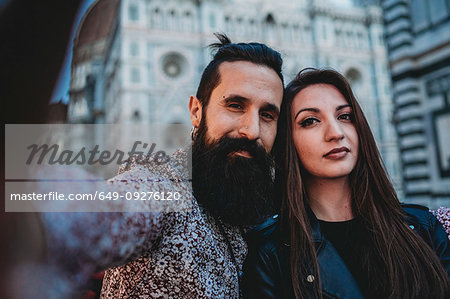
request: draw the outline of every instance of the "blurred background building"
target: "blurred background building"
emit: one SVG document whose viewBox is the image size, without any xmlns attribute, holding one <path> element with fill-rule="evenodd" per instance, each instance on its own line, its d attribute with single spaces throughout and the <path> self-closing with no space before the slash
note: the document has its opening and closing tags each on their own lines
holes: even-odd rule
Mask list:
<svg viewBox="0 0 450 299">
<path fill-rule="evenodd" d="M 75 123 L 169 123 L 191 124 L 187 107 L 189 96 L 195 94 L 202 71 L 212 57 L 207 45 L 215 41 L 213 32 L 224 32 L 234 41 L 255 41 L 265 43 L 281 52 L 284 60 L 284 74 L 287 83 L 304 67 L 331 67 L 343 73 L 349 80 L 366 114 L 391 177 L 398 192 L 402 196 L 402 175 L 394 126 L 390 76 L 384 39 L 383 16 L 379 1 L 360 0 L 206 0 L 98 0 L 93 2 L 84 15 L 76 32 L 74 42 L 70 84 L 70 99 L 68 109 L 68 122 Z"/>
<path fill-rule="evenodd" d="M 382 4 L 386 27 L 386 37 L 389 53 L 389 60 L 392 76 L 395 112 L 395 120 L 403 169 L 404 189 L 406 199 L 431 206 L 445 205 L 450 207 L 450 47 L 450 0 L 425 1 L 421 0 L 385 0 Z"/>
</svg>

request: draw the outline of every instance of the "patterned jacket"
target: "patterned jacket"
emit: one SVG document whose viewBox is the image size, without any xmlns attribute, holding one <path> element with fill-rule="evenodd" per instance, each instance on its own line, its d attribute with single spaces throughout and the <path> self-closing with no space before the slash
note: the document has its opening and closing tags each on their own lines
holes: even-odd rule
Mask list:
<svg viewBox="0 0 450 299">
<path fill-rule="evenodd" d="M 123 192 L 129 189 L 141 191 L 166 192 L 181 192 L 184 202 L 189 204 L 189 208 L 182 211 L 161 211 L 150 225 L 135 219 L 132 224 L 147 230 L 142 232 L 151 236 L 142 250 L 134 253 L 143 254 L 141 257 L 124 265 L 112 268 L 106 271 L 103 283 L 101 298 L 124 298 L 129 297 L 152 298 L 235 298 L 239 297 L 238 273 L 240 273 L 247 252 L 247 248 L 239 228 L 226 225 L 215 219 L 199 206 L 193 197 L 191 183 L 187 180 L 186 153 L 178 150 L 171 158 L 170 163 L 160 166 L 135 160 L 120 170 L 120 174 L 111 180 L 110 183 L 119 185 Z M 118 246 L 127 247 L 126 243 L 116 240 Z M 153 204 L 162 204 L 156 201 L 152 201 Z"/>
</svg>

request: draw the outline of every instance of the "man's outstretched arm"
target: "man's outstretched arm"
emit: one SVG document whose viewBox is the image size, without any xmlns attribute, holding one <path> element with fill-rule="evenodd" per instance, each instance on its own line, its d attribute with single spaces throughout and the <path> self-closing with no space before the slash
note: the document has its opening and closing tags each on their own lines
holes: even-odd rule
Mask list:
<svg viewBox="0 0 450 299">
<path fill-rule="evenodd" d="M 25 264 L 17 269 L 11 287 L 19 298 L 31 296 L 41 298 L 64 298 L 78 295 L 83 293 L 85 285 L 94 272 L 114 266 L 122 265 L 141 256 L 150 250 L 157 250 L 158 241 L 167 223 L 167 218 L 185 210 L 187 202 L 176 202 L 149 200 L 139 200 L 131 201 L 123 199 L 123 212 L 108 212 L 110 208 L 107 201 L 101 203 L 106 212 L 74 213 L 40 213 L 40 220 L 45 241 L 45 254 L 40 263 Z M 107 190 L 121 194 L 152 191 L 165 192 L 176 190 L 186 193 L 191 193 L 190 182 L 177 177 L 178 172 L 168 165 L 154 167 L 142 164 L 137 164 L 131 168 L 108 181 Z M 120 202 L 115 201 L 114 211 L 120 206 Z"/>
</svg>

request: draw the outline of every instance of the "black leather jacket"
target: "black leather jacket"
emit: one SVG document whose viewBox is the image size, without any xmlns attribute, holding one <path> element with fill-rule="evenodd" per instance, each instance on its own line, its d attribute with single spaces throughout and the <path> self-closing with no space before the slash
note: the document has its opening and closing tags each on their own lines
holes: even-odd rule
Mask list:
<svg viewBox="0 0 450 299">
<path fill-rule="evenodd" d="M 283 234 L 279 231 L 277 217 L 274 216 L 248 234 L 249 251 L 244 267 L 245 276 L 243 282 L 244 298 L 295 298 L 291 284 L 290 267 L 290 249 Z M 333 246 L 324 236 L 320 229 L 319 223 L 311 211 L 310 218 L 313 240 L 316 245 L 316 251 L 321 267 L 320 272 L 322 283 L 322 290 L 324 298 L 364 298 L 358 285 L 342 259 Z M 407 223 L 434 249 L 450 277 L 450 247 L 448 237 L 439 221 L 424 207 L 416 205 L 403 205 Z M 316 279 L 311 274 L 305 281 Z M 313 298 L 312 291 L 307 298 Z"/>
</svg>

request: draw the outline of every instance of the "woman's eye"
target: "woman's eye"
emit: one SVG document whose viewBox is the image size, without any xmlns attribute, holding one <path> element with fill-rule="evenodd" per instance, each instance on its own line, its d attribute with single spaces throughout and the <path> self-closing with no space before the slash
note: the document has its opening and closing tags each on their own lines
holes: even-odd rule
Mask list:
<svg viewBox="0 0 450 299">
<path fill-rule="evenodd" d="M 353 114 L 351 113 L 345 113 L 341 115 L 337 118 L 344 120 L 353 121 L 354 117 L 353 119 Z"/>
<path fill-rule="evenodd" d="M 318 122 L 318 120 L 314 118 L 308 118 L 304 120 L 299 124 L 303 127 L 306 127 L 314 124 Z"/>
</svg>

